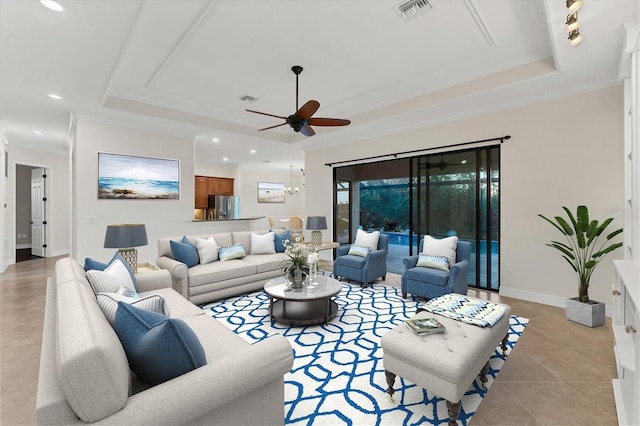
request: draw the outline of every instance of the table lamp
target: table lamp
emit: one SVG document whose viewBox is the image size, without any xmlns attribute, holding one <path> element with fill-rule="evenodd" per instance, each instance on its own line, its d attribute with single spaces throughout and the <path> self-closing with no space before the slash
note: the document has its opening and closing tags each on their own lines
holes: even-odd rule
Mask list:
<svg viewBox="0 0 640 426">
<path fill-rule="evenodd" d="M 129 265 L 134 273 L 137 273 L 137 250 L 133 247 L 143 246 L 148 244 L 147 238 L 146 229 L 144 224 L 128 224 L 107 225 L 107 227 L 104 244 L 104 248 L 118 248 L 118 251 Z"/>
<path fill-rule="evenodd" d="M 322 216 L 308 216 L 306 224 L 306 229 L 312 230 L 312 246 L 318 246 L 322 245 L 322 234 L 320 230 L 326 230 L 327 226 L 326 217 Z"/>
</svg>

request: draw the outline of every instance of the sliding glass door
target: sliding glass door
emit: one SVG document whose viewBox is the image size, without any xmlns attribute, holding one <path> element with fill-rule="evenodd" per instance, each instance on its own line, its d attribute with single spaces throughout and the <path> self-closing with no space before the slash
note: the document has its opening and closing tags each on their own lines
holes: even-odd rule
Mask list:
<svg viewBox="0 0 640 426">
<path fill-rule="evenodd" d="M 404 268 L 402 259 L 411 254 L 417 254 L 420 239 L 427 234 L 440 238 L 452 235 L 472 243 L 472 256 L 468 278 L 469 286 L 492 290 L 499 290 L 499 168 L 500 158 L 499 145 L 468 150 L 419 156 L 380 162 L 338 167 L 334 169 L 335 194 L 334 239 L 343 244 L 352 242 L 357 229 L 378 230 L 389 235 L 390 246 L 387 261 L 387 271 L 401 274 Z"/>
<path fill-rule="evenodd" d="M 499 147 L 486 147 L 472 150 L 416 157 L 412 159 L 412 172 L 415 176 L 412 188 L 412 228 L 418 239 L 427 234 L 439 238 L 456 235 L 459 239 L 472 242 L 472 254 L 468 280 L 469 286 L 498 291 L 499 282 Z M 418 243 L 412 246 L 412 253 L 418 253 Z"/>
</svg>

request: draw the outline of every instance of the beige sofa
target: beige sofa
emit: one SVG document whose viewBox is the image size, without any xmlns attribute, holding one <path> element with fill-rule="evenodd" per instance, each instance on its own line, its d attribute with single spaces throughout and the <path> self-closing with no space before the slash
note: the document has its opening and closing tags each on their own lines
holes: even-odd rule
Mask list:
<svg viewBox="0 0 640 426">
<path fill-rule="evenodd" d="M 126 355 L 117 335 L 100 308 L 82 267 L 74 259 L 66 258 L 56 262 L 54 277 L 48 279 L 36 409 L 38 424 L 62 425 L 91 423 L 132 425 L 223 424 L 263 425 L 284 423 L 284 374 L 291 369 L 293 361 L 291 346 L 284 337 L 277 335 L 251 345 L 173 290 L 170 274 L 164 270 L 136 275 L 140 297 L 152 294 L 161 294 L 170 317 L 182 319 L 196 334 L 206 354 L 206 365 L 152 387 L 142 382 L 130 371 Z"/>
<path fill-rule="evenodd" d="M 243 258 L 224 261 L 216 261 L 204 264 L 198 264 L 189 268 L 185 264 L 174 259 L 170 245 L 170 241 L 181 241 L 182 237 L 164 238 L 158 239 L 158 257 L 156 261 L 157 266 L 170 272 L 173 283 L 173 288 L 194 304 L 203 304 L 211 301 L 262 289 L 266 281 L 282 275 L 281 264 L 285 257 L 284 253 L 266 254 L 251 254 L 251 231 L 241 231 L 198 236 L 187 236 L 188 240 L 195 245 L 197 238 L 206 239 L 212 235 L 218 246 L 231 246 L 238 243 L 242 245 L 246 254 Z M 263 234 L 268 231 L 263 231 L 256 234 Z"/>
</svg>

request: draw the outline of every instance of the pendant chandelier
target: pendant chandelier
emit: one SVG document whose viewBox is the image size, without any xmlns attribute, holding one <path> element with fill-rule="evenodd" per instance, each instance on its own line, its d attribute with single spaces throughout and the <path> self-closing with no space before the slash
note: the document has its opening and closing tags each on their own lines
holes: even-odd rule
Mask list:
<svg viewBox="0 0 640 426">
<path fill-rule="evenodd" d="M 294 166 L 290 165 L 290 186 L 285 189 L 285 192 L 289 194 L 289 195 L 293 195 L 297 193 L 299 190 L 299 188 L 293 186 L 293 167 Z"/>
</svg>

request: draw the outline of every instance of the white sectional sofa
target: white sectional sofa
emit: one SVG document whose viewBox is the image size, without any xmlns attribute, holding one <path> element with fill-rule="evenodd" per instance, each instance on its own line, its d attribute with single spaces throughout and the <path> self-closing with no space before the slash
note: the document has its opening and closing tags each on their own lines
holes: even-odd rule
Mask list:
<svg viewBox="0 0 640 426">
<path fill-rule="evenodd" d="M 90 423 L 131 425 L 226 424 L 261 425 L 284 423 L 284 374 L 291 369 L 293 362 L 292 348 L 284 337 L 277 335 L 251 345 L 173 290 L 170 274 L 164 270 L 136 275 L 138 296 L 161 295 L 164 301 L 165 315 L 183 321 L 196 335 L 206 355 L 206 364 L 152 387 L 131 372 L 127 354 L 118 335 L 101 309 L 82 266 L 72 259 L 66 258 L 56 262 L 54 277 L 48 279 L 36 408 L 38 424 L 61 425 Z"/>
<path fill-rule="evenodd" d="M 282 275 L 281 264 L 285 257 L 284 253 L 265 253 L 261 246 L 260 254 L 256 254 L 256 247 L 252 247 L 252 235 L 264 235 L 270 231 L 253 232 L 249 231 L 243 231 L 194 236 L 185 236 L 194 247 L 199 239 L 207 239 L 212 236 L 217 246 L 226 247 L 241 244 L 246 254 L 243 258 L 222 261 L 218 260 L 206 263 L 199 263 L 188 268 L 185 263 L 176 260 L 171 247 L 171 241 L 180 242 L 184 237 L 162 238 L 158 240 L 158 257 L 156 261 L 157 266 L 170 272 L 173 283 L 173 288 L 194 304 L 203 304 L 211 301 L 262 289 L 266 281 Z M 276 234 L 274 244 L 278 244 L 280 238 L 288 238 L 284 235 Z"/>
</svg>

